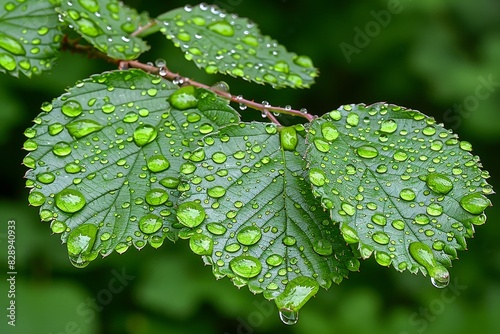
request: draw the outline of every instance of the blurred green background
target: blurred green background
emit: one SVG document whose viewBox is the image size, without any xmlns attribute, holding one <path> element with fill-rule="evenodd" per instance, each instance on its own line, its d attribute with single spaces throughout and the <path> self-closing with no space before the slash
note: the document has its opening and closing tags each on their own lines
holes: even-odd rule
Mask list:
<svg viewBox="0 0 500 334">
<path fill-rule="evenodd" d="M 113 67 L 99 60 L 90 60 L 80 55 L 62 54 L 52 72 L 30 80 L 2 75 L 0 81 L 0 149 L 4 157 L 0 166 L 1 186 L 0 208 L 1 272 L 6 273 L 6 223 L 10 218 L 16 221 L 17 271 L 17 327 L 6 327 L 7 280 L 0 280 L 1 333 L 104 333 L 108 334 L 181 333 L 347 333 L 402 334 L 425 333 L 500 333 L 498 314 L 500 307 L 500 204 L 487 210 L 488 223 L 477 229 L 476 237 L 468 242 L 470 251 L 461 253 L 450 270 L 452 282 L 447 290 L 436 290 L 427 278 L 380 267 L 371 259 L 362 263 L 360 273 L 351 273 L 349 279 L 327 291 L 323 290 L 302 309 L 297 326 L 282 325 L 275 308 L 260 295 L 253 296 L 246 288 L 237 290 L 227 278 L 216 282 L 210 271 L 182 240 L 155 250 L 148 246 L 140 252 L 131 249 L 123 255 L 114 254 L 104 259 L 98 259 L 85 269 L 72 268 L 58 235 L 51 235 L 50 228 L 39 221 L 36 209 L 28 207 L 21 162 L 26 152 L 21 151 L 24 129 L 30 126 L 42 103 L 59 95 L 78 80 Z M 282 0 L 220 0 L 215 2 L 228 10 L 250 18 L 260 26 L 263 33 L 270 35 L 294 52 L 310 55 L 322 74 L 310 90 L 278 90 L 225 77 L 209 76 L 184 60 L 182 54 L 158 34 L 147 37 L 153 49 L 139 58 L 145 62 L 165 58 L 170 69 L 209 84 L 224 80 L 229 83 L 232 93 L 282 106 L 289 104 L 296 108 L 306 107 L 310 113 L 322 114 L 342 104 L 385 101 L 421 110 L 456 131 L 461 139 L 470 141 L 491 176 L 491 184 L 500 190 L 497 162 L 500 145 L 500 2 L 493 0 L 350 1 L 346 2 Z M 152 16 L 187 4 L 183 1 L 126 0 L 127 5 L 150 12 Z M 380 11 L 388 8 L 398 11 L 382 17 Z M 349 43 L 351 52 L 347 58 L 341 47 Z M 368 39 L 356 35 L 367 28 Z M 377 24 L 376 16 L 385 19 Z"/>
</svg>

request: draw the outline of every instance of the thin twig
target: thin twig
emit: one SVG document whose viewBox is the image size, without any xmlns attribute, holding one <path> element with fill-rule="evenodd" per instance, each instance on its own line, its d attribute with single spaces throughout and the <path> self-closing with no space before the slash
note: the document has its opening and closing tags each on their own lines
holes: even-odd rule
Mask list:
<svg viewBox="0 0 500 334">
<path fill-rule="evenodd" d="M 140 27 L 129 36 L 134 37 L 135 37 L 139 35 L 143 32 L 156 25 L 158 23 L 155 21 L 150 21 L 149 23 L 145 25 Z"/>
</svg>

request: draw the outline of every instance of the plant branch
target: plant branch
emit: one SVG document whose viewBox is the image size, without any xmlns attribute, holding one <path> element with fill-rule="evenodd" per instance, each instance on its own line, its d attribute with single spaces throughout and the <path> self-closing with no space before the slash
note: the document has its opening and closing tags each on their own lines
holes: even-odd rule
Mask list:
<svg viewBox="0 0 500 334">
<path fill-rule="evenodd" d="M 155 26 L 158 23 L 155 21 L 150 21 L 149 23 L 145 25 L 140 27 L 135 31 L 131 34 L 131 37 L 135 37 L 146 31 L 150 28 Z"/>
<path fill-rule="evenodd" d="M 136 68 L 149 73 L 157 74 L 168 80 L 180 85 L 189 85 L 210 90 L 220 96 L 240 105 L 261 111 L 267 118 L 277 125 L 281 125 L 273 113 L 284 114 L 306 118 L 310 122 L 316 117 L 301 110 L 295 110 L 288 107 L 276 107 L 266 103 L 259 103 L 252 100 L 245 99 L 241 95 L 235 96 L 226 91 L 220 90 L 188 78 L 180 76 L 178 73 L 171 72 L 167 67 L 159 67 L 152 65 L 142 63 L 136 60 L 125 61 L 114 59 L 96 49 L 92 46 L 79 44 L 79 39 L 70 39 L 64 35 L 61 46 L 61 50 L 68 50 L 72 52 L 85 54 L 90 58 L 96 58 L 105 60 L 113 64 L 118 65 L 119 69 Z M 134 34 L 138 34 L 155 25 L 157 22 L 152 22 L 138 29 Z"/>
</svg>

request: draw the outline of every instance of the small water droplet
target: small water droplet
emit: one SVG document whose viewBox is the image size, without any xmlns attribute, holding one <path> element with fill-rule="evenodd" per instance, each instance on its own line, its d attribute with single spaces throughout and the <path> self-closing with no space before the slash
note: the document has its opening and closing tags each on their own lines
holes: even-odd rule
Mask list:
<svg viewBox="0 0 500 334">
<path fill-rule="evenodd" d="M 207 189 L 207 195 L 213 198 L 219 198 L 223 197 L 226 193 L 226 190 L 221 186 L 217 186 Z"/>
<path fill-rule="evenodd" d="M 329 241 L 325 239 L 318 239 L 313 242 L 313 250 L 318 254 L 324 256 L 329 256 L 333 254 L 333 247 L 330 241 Z"/>
<path fill-rule="evenodd" d="M 40 183 L 48 184 L 52 183 L 55 179 L 55 175 L 53 173 L 47 172 L 46 173 L 42 173 L 37 175 L 36 177 L 37 181 L 42 182 Z"/>
<path fill-rule="evenodd" d="M 298 139 L 297 134 L 295 127 L 291 126 L 289 127 L 285 127 L 280 129 L 280 140 L 281 146 L 284 150 L 293 151 L 295 150 L 298 143 Z"/>
<path fill-rule="evenodd" d="M 406 201 L 413 201 L 416 197 L 416 195 L 412 189 L 406 188 L 404 189 L 402 189 L 399 195 L 400 195 L 400 198 Z"/>
<path fill-rule="evenodd" d="M 296 244 L 296 239 L 292 236 L 285 236 L 282 241 L 283 241 L 283 244 L 287 246 L 292 246 Z"/>
<path fill-rule="evenodd" d="M 168 159 L 162 155 L 153 155 L 148 159 L 147 164 L 148 169 L 153 172 L 158 173 L 156 172 L 161 172 L 166 170 L 170 167 L 170 163 Z"/>
<path fill-rule="evenodd" d="M 211 233 L 215 235 L 222 235 L 226 233 L 227 229 L 222 224 L 213 222 L 207 224 L 207 230 Z"/>
<path fill-rule="evenodd" d="M 151 205 L 156 206 L 163 204 L 168 200 L 169 196 L 167 192 L 165 190 L 157 188 L 155 188 L 150 190 L 146 193 L 145 198 L 146 202 Z"/>
<path fill-rule="evenodd" d="M 383 245 L 387 245 L 389 243 L 390 239 L 388 235 L 384 232 L 377 232 L 372 235 L 372 239 L 379 244 Z"/>
<path fill-rule="evenodd" d="M 284 260 L 284 259 L 281 255 L 277 254 L 272 254 L 266 259 L 266 263 L 271 266 L 278 266 L 282 264 Z"/>
<path fill-rule="evenodd" d="M 178 221 L 185 226 L 192 228 L 197 226 L 201 224 L 205 218 L 206 214 L 204 209 L 199 203 L 195 202 L 186 202 L 179 205 L 177 209 L 177 213 L 176 213 Z"/>
<path fill-rule="evenodd" d="M 301 56 L 296 56 L 293 61 L 294 61 L 294 63 L 298 65 L 307 68 L 309 68 L 313 67 L 313 63 L 310 57 L 303 55 L 299 55 Z"/>
<path fill-rule="evenodd" d="M 31 191 L 28 197 L 28 201 L 30 205 L 37 207 L 38 207 L 44 204 L 46 200 L 46 198 L 44 194 L 40 192 L 36 191 Z"/>
<path fill-rule="evenodd" d="M 397 130 L 398 126 L 396 122 L 392 119 L 388 119 L 390 120 L 386 120 L 381 123 L 380 130 L 381 132 L 389 134 L 393 133 Z"/>
<path fill-rule="evenodd" d="M 55 195 L 55 203 L 58 208 L 62 211 L 69 213 L 75 213 L 81 210 L 85 206 L 86 202 L 85 198 L 82 193 L 77 190 L 73 189 L 65 189 Z"/>
<path fill-rule="evenodd" d="M 235 274 L 244 278 L 252 278 L 258 275 L 262 270 L 262 265 L 258 259 L 252 256 L 246 255 L 241 255 L 234 258 L 230 261 L 229 265 L 231 269 Z"/>
</svg>

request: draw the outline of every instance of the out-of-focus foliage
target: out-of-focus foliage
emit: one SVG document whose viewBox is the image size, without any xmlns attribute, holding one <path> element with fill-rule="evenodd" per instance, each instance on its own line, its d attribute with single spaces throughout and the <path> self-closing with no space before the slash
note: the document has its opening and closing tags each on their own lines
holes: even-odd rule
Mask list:
<svg viewBox="0 0 500 334">
<path fill-rule="evenodd" d="M 70 333 L 74 322 L 82 333 L 274 333 L 330 333 L 337 332 L 385 334 L 499 332 L 498 313 L 500 306 L 500 251 L 498 246 L 500 209 L 496 207 L 489 209 L 488 224 L 477 231 L 476 238 L 468 241 L 469 251 L 460 253 L 460 259 L 450 271 L 452 280 L 447 290 L 436 290 L 424 277 L 382 269 L 372 261 L 366 261 L 362 275 L 352 274 L 341 286 L 322 291 L 304 308 L 297 326 L 287 327 L 277 320 L 277 312 L 262 297 L 235 290 L 229 280 L 214 281 L 209 267 L 201 267 L 199 256 L 191 255 L 187 243 L 175 245 L 165 244 L 159 251 L 149 248 L 120 255 L 114 253 L 105 261 L 96 260 L 83 271 L 71 266 L 57 238 L 47 236 L 47 227 L 40 223 L 35 209 L 27 211 L 21 161 L 25 153 L 20 148 L 24 139 L 22 131 L 38 113 L 42 102 L 60 94 L 64 88 L 80 79 L 110 68 L 105 62 L 62 53 L 51 73 L 29 79 L 3 76 L 0 85 L 3 107 L 0 111 L 0 147 L 6 158 L 0 168 L 2 195 L 0 199 L 0 269 L 6 273 L 6 221 L 14 218 L 17 223 L 17 297 L 18 327 L 7 327 L 4 315 L 0 327 L 1 333 Z M 225 77 L 234 95 L 245 91 L 245 97 L 268 101 L 274 105 L 291 105 L 296 108 L 306 107 L 312 113 L 321 114 L 342 104 L 385 101 L 423 110 L 459 134 L 460 138 L 474 143 L 474 153 L 482 157 L 483 166 L 492 173 L 491 185 L 499 187 L 498 174 L 494 167 L 500 139 L 500 73 L 500 23 L 497 18 L 500 4 L 492 0 L 390 1 L 399 4 L 400 11 L 390 15 L 390 21 L 369 36 L 369 43 L 347 61 L 339 45 L 343 42 L 353 45 L 358 30 L 364 31 L 368 23 L 377 21 L 374 14 L 388 9 L 388 1 L 369 1 L 334 3 L 325 0 L 312 2 L 294 0 L 280 1 L 219 0 L 212 2 L 257 22 L 263 34 L 268 34 L 290 49 L 310 55 L 321 74 L 310 90 L 273 89 Z M 184 59 L 184 55 L 159 35 L 148 37 L 148 44 L 155 46 L 141 57 L 144 62 L 167 58 L 169 68 L 208 84 L 222 79 L 209 76 Z M 149 11 L 152 17 L 173 8 L 185 5 L 185 1 L 156 2 L 135 0 L 124 2 L 131 7 Z M 6 281 L 0 282 L 1 306 L 5 308 Z M 122 282 L 117 284 L 116 275 L 126 275 Z"/>
</svg>

